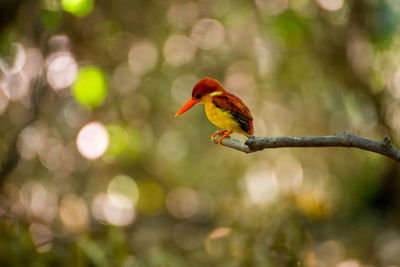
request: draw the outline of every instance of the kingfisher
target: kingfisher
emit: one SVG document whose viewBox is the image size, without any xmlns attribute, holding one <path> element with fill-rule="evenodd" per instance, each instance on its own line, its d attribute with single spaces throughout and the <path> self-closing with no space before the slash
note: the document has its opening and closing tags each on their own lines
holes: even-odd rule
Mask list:
<svg viewBox="0 0 400 267">
<path fill-rule="evenodd" d="M 180 115 L 188 110 L 198 103 L 203 103 L 205 107 L 205 111 L 208 119 L 215 125 L 224 130 L 222 130 L 215 133 L 210 137 L 213 142 L 214 137 L 220 134 L 224 134 L 218 139 L 218 145 L 221 146 L 221 141 L 225 138 L 229 137 L 234 132 L 241 134 L 247 137 L 254 134 L 253 118 L 248 107 L 244 103 L 241 99 L 225 90 L 219 81 L 209 77 L 201 79 L 192 89 L 192 96 L 178 111 L 175 115 L 175 117 Z"/>
</svg>

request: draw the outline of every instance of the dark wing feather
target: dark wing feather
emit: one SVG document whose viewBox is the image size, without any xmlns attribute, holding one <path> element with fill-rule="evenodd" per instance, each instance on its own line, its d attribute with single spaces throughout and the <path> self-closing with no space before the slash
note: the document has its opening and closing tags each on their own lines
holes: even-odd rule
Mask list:
<svg viewBox="0 0 400 267">
<path fill-rule="evenodd" d="M 248 107 L 244 104 L 242 100 L 232 94 L 228 93 L 224 93 L 224 94 L 213 97 L 213 102 L 215 106 L 223 110 L 229 111 L 232 115 L 232 119 L 236 121 L 239 125 L 242 130 L 252 136 L 254 130 L 253 129 L 253 123 L 252 125 L 253 118 Z"/>
</svg>

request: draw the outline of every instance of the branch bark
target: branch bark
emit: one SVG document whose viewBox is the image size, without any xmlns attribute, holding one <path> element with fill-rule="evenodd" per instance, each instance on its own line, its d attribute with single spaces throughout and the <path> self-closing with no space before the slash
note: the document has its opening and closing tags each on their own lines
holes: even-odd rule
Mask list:
<svg viewBox="0 0 400 267">
<path fill-rule="evenodd" d="M 223 139 L 221 143 L 223 145 L 245 153 L 251 153 L 263 150 L 269 148 L 292 147 L 352 147 L 380 154 L 385 156 L 395 161 L 400 162 L 400 150 L 393 146 L 388 137 L 384 137 L 382 141 L 376 141 L 358 136 L 350 133 L 345 132 L 339 134 L 327 136 L 300 136 L 288 137 L 284 136 L 280 137 L 261 137 L 249 136 L 245 143 L 239 141 L 234 139 L 228 138 Z M 219 135 L 213 139 L 213 143 L 218 143 Z"/>
</svg>

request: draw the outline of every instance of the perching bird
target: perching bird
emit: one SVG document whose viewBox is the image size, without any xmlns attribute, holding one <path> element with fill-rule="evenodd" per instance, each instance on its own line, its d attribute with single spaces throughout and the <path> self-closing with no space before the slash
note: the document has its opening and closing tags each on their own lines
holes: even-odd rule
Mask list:
<svg viewBox="0 0 400 267">
<path fill-rule="evenodd" d="M 191 108 L 196 104 L 200 102 L 204 104 L 207 117 L 215 125 L 223 129 L 223 130 L 216 133 L 211 136 L 211 141 L 216 135 L 226 133 L 221 137 L 219 138 L 218 143 L 220 146 L 222 140 L 234 132 L 242 134 L 246 136 L 253 135 L 254 130 L 253 125 L 253 118 L 247 106 L 239 98 L 228 92 L 224 88 L 217 80 L 210 78 L 202 78 L 194 87 L 192 91 L 192 98 L 187 101 L 175 115 L 175 117 L 185 112 Z"/>
</svg>

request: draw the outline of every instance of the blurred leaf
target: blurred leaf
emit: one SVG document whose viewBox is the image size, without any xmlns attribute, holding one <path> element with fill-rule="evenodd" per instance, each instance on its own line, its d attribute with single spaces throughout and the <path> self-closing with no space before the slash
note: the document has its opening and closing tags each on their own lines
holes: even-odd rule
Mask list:
<svg viewBox="0 0 400 267">
<path fill-rule="evenodd" d="M 94 0 L 61 0 L 62 6 L 62 7 L 65 11 L 70 13 L 78 17 L 82 17 L 86 16 L 91 13 L 92 10 L 94 6 Z"/>
<path fill-rule="evenodd" d="M 275 33 L 276 37 L 285 45 L 291 48 L 300 48 L 304 43 L 306 37 L 307 31 L 307 25 L 305 19 L 299 17 L 295 15 L 295 13 L 290 12 L 286 12 L 276 17 L 274 25 Z"/>
<path fill-rule="evenodd" d="M 126 149 L 125 134 L 125 129 L 118 125 L 109 125 L 108 124 L 107 129 L 109 136 L 109 145 L 107 150 L 106 155 L 113 158 L 119 155 Z"/>
<path fill-rule="evenodd" d="M 59 11 L 42 10 L 42 14 L 41 15 L 43 24 L 44 24 L 46 28 L 52 31 L 58 30 L 60 27 L 62 23 L 62 13 Z"/>
<path fill-rule="evenodd" d="M 104 72 L 95 66 L 86 66 L 81 68 L 80 69 L 78 75 L 74 83 L 72 88 L 74 96 L 77 101 L 84 106 L 89 108 L 93 108 L 98 107 L 102 103 L 105 98 L 107 94 L 107 83 Z"/>
<path fill-rule="evenodd" d="M 87 237 L 83 236 L 79 238 L 78 242 L 79 246 L 84 252 L 89 259 L 97 266 L 110 266 L 109 262 L 105 253 L 105 252 L 99 244 L 93 240 Z"/>
<path fill-rule="evenodd" d="M 239 0 L 168 1 L 92 0 L 42 0 L 38 1 L 6 0 L 0 11 L 0 89 L 0 162 L 13 164 L 0 196 L 0 266 L 223 266 L 359 266 L 363 265 L 400 266 L 400 166 L 379 155 L 349 148 L 274 149 L 247 155 L 211 143 L 209 137 L 217 128 L 208 121 L 201 104 L 176 120 L 172 116 L 188 98 L 197 80 L 206 76 L 217 78 L 231 92 L 243 99 L 253 113 L 256 136 L 328 135 L 346 131 L 377 140 L 388 134 L 397 147 L 400 140 L 400 50 L 399 26 L 400 1 L 396 0 Z M 93 132 L 104 134 L 80 135 L 91 121 L 104 126 Z M 104 156 L 94 159 L 85 154 L 109 143 Z M 173 36 L 180 36 L 186 45 L 167 46 Z M 83 218 L 81 232 L 72 234 L 69 229 Z M 170 56 L 185 60 L 183 65 L 171 65 Z M 217 47 L 206 50 L 203 44 L 214 40 Z M 21 88 L 26 88 L 20 98 L 12 98 Z M 68 196 L 76 196 L 77 201 L 65 202 Z"/>
<path fill-rule="evenodd" d="M 142 182 L 138 184 L 140 193 L 139 200 L 137 204 L 138 209 L 142 212 L 146 214 L 156 214 L 160 213 L 163 209 L 165 204 L 165 193 L 162 187 L 158 184 L 154 182 Z"/>
</svg>

